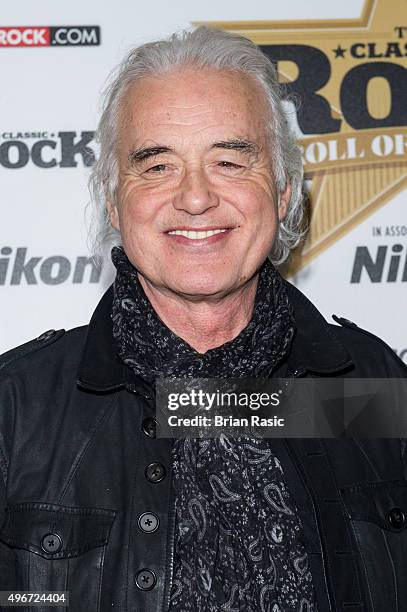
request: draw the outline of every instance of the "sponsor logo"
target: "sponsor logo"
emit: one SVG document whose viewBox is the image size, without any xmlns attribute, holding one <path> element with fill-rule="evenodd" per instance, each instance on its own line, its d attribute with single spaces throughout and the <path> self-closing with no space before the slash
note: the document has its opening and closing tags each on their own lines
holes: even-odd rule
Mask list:
<svg viewBox="0 0 407 612">
<path fill-rule="evenodd" d="M 378 283 L 385 282 L 389 283 L 402 282 L 407 282 L 407 250 L 405 244 L 397 243 L 391 245 L 379 245 L 374 247 L 360 246 L 356 247 L 350 283 L 359 283 L 364 280 L 369 280 L 373 283 Z"/>
<path fill-rule="evenodd" d="M 14 249 L 8 246 L 0 248 L 0 287 L 6 285 L 14 286 L 23 284 L 32 285 L 44 284 L 49 285 L 58 285 L 68 282 L 75 284 L 88 283 L 99 283 L 102 271 L 102 267 L 92 257 L 80 256 L 73 259 L 60 255 L 55 255 L 46 257 L 36 256 L 28 256 L 28 247 L 18 247 Z"/>
<path fill-rule="evenodd" d="M 407 225 L 403 224 L 388 224 L 384 223 L 381 225 L 375 225 L 370 228 L 370 237 L 369 244 L 362 245 L 355 248 L 355 251 L 350 279 L 351 283 L 371 282 L 372 283 L 390 283 L 407 282 Z"/>
<path fill-rule="evenodd" d="M 292 97 L 300 100 L 299 110 L 294 113 L 294 107 L 287 102 L 293 124 L 299 137 L 306 174 L 309 180 L 312 214 L 310 232 L 306 242 L 293 257 L 289 272 L 295 273 L 392 198 L 407 185 L 406 163 L 407 159 L 407 4 L 394 0 L 365 0 L 361 16 L 355 19 L 283 21 L 210 22 L 215 26 L 240 33 L 257 43 L 276 65 L 280 80 L 285 83 L 288 99 Z M 357 261 L 368 255 L 360 250 L 357 254 Z"/>
<path fill-rule="evenodd" d="M 3 26 L 0 29 L 0 47 L 33 47 L 56 46 L 93 46 L 100 45 L 101 39 L 100 26 L 95 26 Z"/>
<path fill-rule="evenodd" d="M 373 237 L 407 237 L 407 225 L 401 225 L 394 225 L 372 226 L 372 233 Z"/>
<path fill-rule="evenodd" d="M 95 131 L 80 131 L 82 132 L 68 131 L 53 133 L 44 131 L 32 132 L 15 132 L 5 131 L 0 134 L 0 166 L 9 169 L 21 169 L 31 162 L 37 167 L 47 169 L 56 167 L 65 168 L 77 167 L 80 161 L 84 166 L 91 166 L 95 160 L 95 152 L 90 145 L 94 139 Z"/>
</svg>

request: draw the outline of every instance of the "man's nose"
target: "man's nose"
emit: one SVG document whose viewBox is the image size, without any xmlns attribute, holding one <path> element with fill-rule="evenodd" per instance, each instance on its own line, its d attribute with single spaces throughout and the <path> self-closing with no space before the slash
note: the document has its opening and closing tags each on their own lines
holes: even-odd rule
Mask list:
<svg viewBox="0 0 407 612">
<path fill-rule="evenodd" d="M 195 169 L 186 170 L 178 191 L 174 199 L 174 207 L 178 210 L 183 210 L 193 214 L 203 214 L 207 209 L 218 206 L 219 199 L 208 179 L 203 168 Z"/>
</svg>

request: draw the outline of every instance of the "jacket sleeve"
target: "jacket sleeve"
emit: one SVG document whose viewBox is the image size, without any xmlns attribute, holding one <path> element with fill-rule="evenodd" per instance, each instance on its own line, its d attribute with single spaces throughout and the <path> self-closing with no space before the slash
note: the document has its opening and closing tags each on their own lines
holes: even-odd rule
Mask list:
<svg viewBox="0 0 407 612">
<path fill-rule="evenodd" d="M 0 531 L 5 517 L 6 499 L 6 489 L 4 481 L 2 476 L 0 472 Z"/>
<path fill-rule="evenodd" d="M 31 355 L 35 358 L 34 354 L 57 340 L 65 334 L 64 330 L 57 331 L 50 330 L 39 337 L 0 355 L 0 530 L 4 521 L 7 499 L 9 463 L 13 452 L 13 442 L 15 427 L 15 422 L 20 394 L 19 389 L 20 385 L 32 380 L 35 385 L 35 379 L 30 368 Z"/>
<path fill-rule="evenodd" d="M 407 482 L 407 439 L 403 437 L 400 441 L 401 445 L 401 453 L 403 465 L 403 467 L 404 478 Z"/>
<path fill-rule="evenodd" d="M 5 510 L 7 506 L 7 492 L 8 470 L 12 446 L 12 442 L 14 427 L 15 401 L 16 396 L 13 371 L 12 367 L 14 362 L 21 356 L 28 352 L 27 349 L 31 347 L 33 343 L 31 342 L 11 350 L 0 356 L 0 531 L 5 517 Z"/>
<path fill-rule="evenodd" d="M 9 436 L 7 432 L 9 431 L 9 422 L 8 418 L 10 409 L 9 396 L 7 392 L 8 386 L 6 383 L 3 371 L 1 367 L 1 360 L 0 363 L 0 530 L 1 530 L 5 516 L 5 509 L 7 505 L 6 487 L 8 468 L 8 454 L 7 450 L 8 444 L 7 440 Z"/>
<path fill-rule="evenodd" d="M 11 441 L 10 436 L 10 418 L 12 410 L 12 406 L 10 400 L 9 388 L 4 379 L 5 378 L 2 371 L 0 371 L 0 531 L 1 529 L 5 515 L 5 509 L 7 505 L 6 487 L 8 468 L 8 449 Z"/>
</svg>

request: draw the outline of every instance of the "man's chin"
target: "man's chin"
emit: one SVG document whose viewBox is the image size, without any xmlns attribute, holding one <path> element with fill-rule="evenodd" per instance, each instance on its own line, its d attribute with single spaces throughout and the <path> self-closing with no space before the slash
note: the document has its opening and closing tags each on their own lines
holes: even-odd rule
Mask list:
<svg viewBox="0 0 407 612">
<path fill-rule="evenodd" d="M 198 278 L 195 283 L 190 279 L 185 279 L 181 282 L 172 284 L 171 289 L 174 292 L 192 301 L 200 301 L 211 298 L 218 299 L 228 294 L 233 291 L 234 287 L 232 283 L 220 283 L 219 278 L 215 279 L 206 279 Z"/>
</svg>

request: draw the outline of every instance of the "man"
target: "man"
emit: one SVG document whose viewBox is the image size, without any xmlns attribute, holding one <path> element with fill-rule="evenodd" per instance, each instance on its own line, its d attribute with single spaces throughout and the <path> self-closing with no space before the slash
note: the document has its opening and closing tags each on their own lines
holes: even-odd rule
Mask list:
<svg viewBox="0 0 407 612">
<path fill-rule="evenodd" d="M 96 239 L 101 245 L 114 236 L 123 247 L 112 249 L 117 278 L 99 304 L 88 327 L 50 333 L 3 356 L 0 367 L 0 590 L 69 591 L 71 610 L 204 611 L 233 610 L 276 612 L 398 610 L 407 609 L 407 585 L 403 560 L 407 549 L 407 494 L 404 447 L 401 440 L 252 439 L 223 436 L 212 439 L 164 439 L 156 436 L 155 392 L 158 379 L 276 377 L 400 378 L 407 370 L 383 342 L 342 319 L 343 327 L 329 325 L 307 299 L 280 276 L 267 257 L 280 264 L 302 236 L 301 159 L 286 122 L 274 68 L 251 41 L 219 31 L 201 28 L 134 49 L 121 65 L 108 91 L 99 129 L 101 152 L 91 179 L 96 211 Z"/>
</svg>

